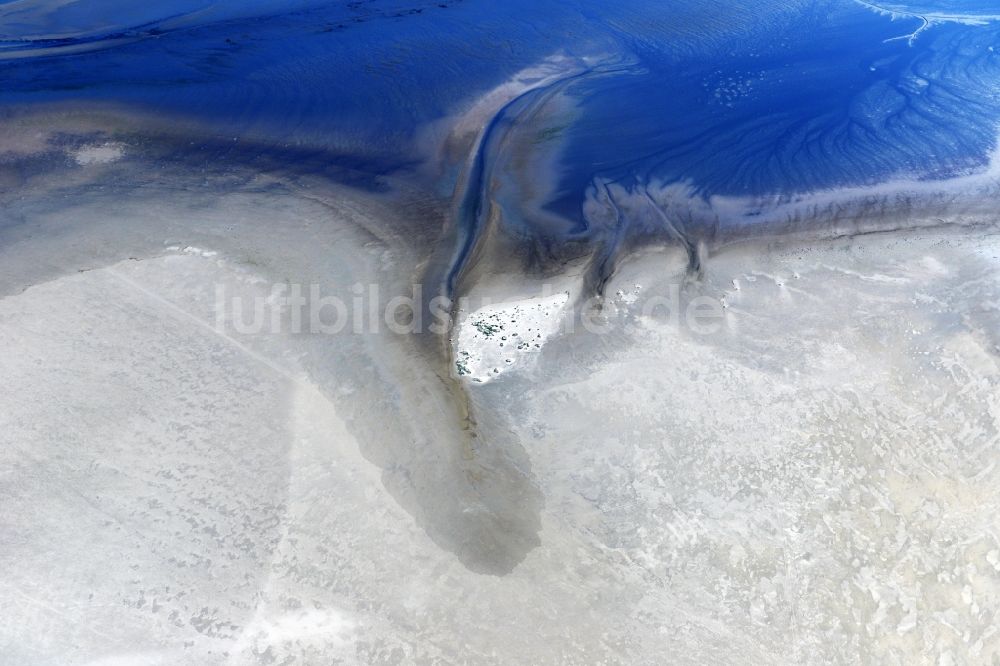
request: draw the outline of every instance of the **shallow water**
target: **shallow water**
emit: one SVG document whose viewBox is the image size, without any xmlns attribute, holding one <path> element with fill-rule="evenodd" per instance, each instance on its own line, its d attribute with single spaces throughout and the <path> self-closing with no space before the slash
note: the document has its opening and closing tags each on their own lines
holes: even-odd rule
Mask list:
<svg viewBox="0 0 1000 666">
<path fill-rule="evenodd" d="M 267 2 L 240 3 L 239 8 L 202 1 L 160 3 L 140 10 L 132 3 L 31 2 L 20 0 L 2 5 L 4 104 L 57 101 L 118 103 L 208 123 L 211 131 L 234 141 L 251 139 L 257 152 L 295 147 L 325 153 L 371 174 L 412 171 L 427 158 L 426 126 L 454 113 L 523 69 L 557 53 L 586 60 L 591 73 L 565 86 L 559 108 L 528 127 L 536 136 L 518 149 L 520 159 L 530 161 L 555 150 L 558 167 L 532 207 L 564 215 L 576 230 L 586 223 L 581 204 L 596 179 L 627 183 L 686 183 L 694 197 L 787 195 L 847 186 L 870 185 L 894 178 L 944 178 L 985 166 L 996 139 L 997 26 L 984 7 L 971 2 L 931 6 L 869 5 L 854 2 L 770 3 L 749 8 L 741 3 L 555 3 L 540 10 L 530 3 L 376 1 L 367 3 Z M 72 57 L 53 57 L 63 49 L 74 50 Z M 567 65 L 567 77 L 580 67 Z"/>
</svg>

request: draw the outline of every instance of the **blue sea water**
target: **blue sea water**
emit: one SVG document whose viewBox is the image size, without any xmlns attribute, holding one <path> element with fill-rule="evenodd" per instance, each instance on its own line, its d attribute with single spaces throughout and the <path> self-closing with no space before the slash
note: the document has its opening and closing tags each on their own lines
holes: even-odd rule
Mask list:
<svg viewBox="0 0 1000 666">
<path fill-rule="evenodd" d="M 787 195 L 884 182 L 895 178 L 942 179 L 983 167 L 995 147 L 1000 113 L 1000 7 L 973 0 L 879 4 L 847 0 L 748 3 L 683 0 L 564 1 L 404 0 L 253 0 L 241 3 L 179 0 L 143 4 L 121 0 L 8 0 L 0 4 L 0 109 L 45 102 L 112 103 L 163 116 L 199 120 L 227 137 L 252 139 L 258 150 L 339 160 L 371 175 L 417 173 L 427 157 L 420 139 L 429 125 L 461 110 L 523 69 L 558 54 L 589 65 L 568 73 L 555 98 L 564 112 L 503 119 L 559 141 L 528 142 L 526 159 L 550 158 L 552 183 L 535 209 L 563 217 L 574 234 L 588 226 L 582 207 L 595 182 L 684 184 L 695 197 Z M 454 186 L 455 171 L 444 173 L 438 191 Z M 516 222 L 531 226 L 530 214 L 522 210 Z"/>
</svg>

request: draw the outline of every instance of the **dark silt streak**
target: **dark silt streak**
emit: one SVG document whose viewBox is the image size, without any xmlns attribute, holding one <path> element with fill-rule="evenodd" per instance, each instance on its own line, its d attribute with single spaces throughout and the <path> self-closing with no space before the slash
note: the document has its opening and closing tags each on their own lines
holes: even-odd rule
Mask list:
<svg viewBox="0 0 1000 666">
<path fill-rule="evenodd" d="M 614 218 L 610 233 L 606 234 L 586 274 L 585 291 L 601 297 L 604 295 L 606 285 L 613 275 L 624 238 L 625 224 L 625 217 L 606 181 L 598 181 L 594 183 L 613 212 Z"/>
<path fill-rule="evenodd" d="M 688 259 L 688 268 L 691 273 L 698 273 L 701 269 L 701 260 L 698 249 L 698 244 L 691 236 L 691 231 L 682 224 L 672 219 L 668 213 L 654 201 L 647 188 L 643 187 L 642 193 L 649 205 L 661 220 L 670 238 L 682 245 L 686 252 Z"/>
</svg>

